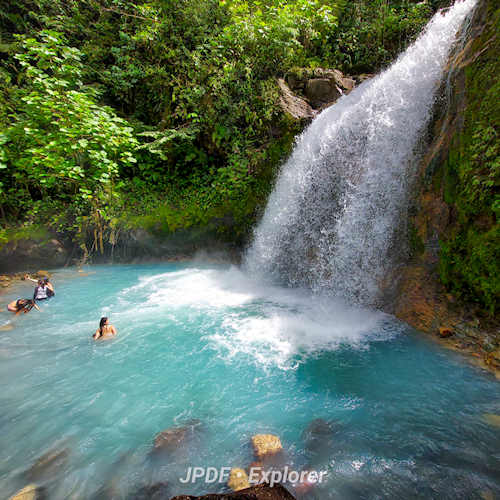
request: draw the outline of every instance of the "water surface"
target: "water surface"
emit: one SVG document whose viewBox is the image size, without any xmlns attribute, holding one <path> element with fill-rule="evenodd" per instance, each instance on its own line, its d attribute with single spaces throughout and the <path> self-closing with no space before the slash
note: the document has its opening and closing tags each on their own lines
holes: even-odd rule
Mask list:
<svg viewBox="0 0 500 500">
<path fill-rule="evenodd" d="M 248 466 L 253 459 L 249 441 L 254 433 L 269 432 L 280 436 L 287 454 L 287 463 L 297 468 L 312 467 L 329 472 L 327 481 L 311 498 L 329 499 L 384 498 L 480 498 L 484 490 L 500 496 L 500 430 L 481 420 L 484 413 L 500 413 L 499 384 L 488 374 L 467 364 L 460 356 L 444 350 L 389 316 L 378 312 L 351 308 L 343 303 L 302 291 L 260 285 L 236 268 L 192 263 L 142 266 L 97 266 L 86 269 L 87 276 L 70 269 L 55 271 L 56 298 L 41 304 L 42 310 L 14 319 L 15 329 L 0 333 L 0 490 L 5 498 L 29 482 L 26 472 L 38 456 L 54 448 L 69 450 L 58 466 L 39 473 L 35 481 L 46 485 L 51 498 L 132 498 L 140 485 L 169 481 L 169 494 L 198 494 L 225 489 L 223 485 L 182 485 L 177 479 L 185 475 L 187 466 Z M 156 460 L 150 453 L 155 434 L 194 419 L 200 422 L 192 439 L 172 455 Z M 90 339 L 101 316 L 108 315 L 120 334 L 115 340 L 97 343 Z M 319 418 L 331 424 L 333 432 L 317 442 L 305 431 L 312 421 Z M 33 289 L 26 282 L 20 288 L 27 297 Z M 13 318 L 3 311 L 0 324 Z M 1 297 L 5 304 L 16 297 L 12 294 Z"/>
</svg>

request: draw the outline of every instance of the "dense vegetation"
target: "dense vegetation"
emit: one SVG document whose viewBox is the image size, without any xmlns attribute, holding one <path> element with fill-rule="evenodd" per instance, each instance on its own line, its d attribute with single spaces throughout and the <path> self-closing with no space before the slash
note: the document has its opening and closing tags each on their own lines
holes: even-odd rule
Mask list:
<svg viewBox="0 0 500 500">
<path fill-rule="evenodd" d="M 152 0 L 132 2 L 120 0 L 7 0 L 0 8 L 0 167 L 2 171 L 0 198 L 4 240 L 13 234 L 12 226 L 40 225 L 63 232 L 89 247 L 97 233 L 101 241 L 112 240 L 115 228 L 144 227 L 153 231 L 168 232 L 188 226 L 208 226 L 215 220 L 231 220 L 230 238 L 239 238 L 247 232 L 270 187 L 275 165 L 287 154 L 299 126 L 279 109 L 276 78 L 297 67 L 336 67 L 347 73 L 372 72 L 389 63 L 419 32 L 439 2 L 412 2 L 408 0 L 345 1 L 309 0 L 281 1 Z M 227 231 L 228 223 L 217 226 Z"/>
<path fill-rule="evenodd" d="M 466 103 L 463 128 L 455 138 L 445 169 L 445 199 L 454 209 L 456 220 L 449 235 L 443 243 L 440 267 L 442 280 L 454 293 L 487 309 L 493 316 L 500 306 L 500 103 L 500 61 L 498 55 L 500 51 L 500 9 L 495 2 L 489 2 L 488 22 L 479 39 L 475 41 L 472 51 L 478 58 L 466 68 L 465 83 Z"/>
<path fill-rule="evenodd" d="M 303 68 L 337 68 L 348 74 L 373 73 L 386 65 L 415 38 L 434 11 L 447 2 L 435 0 L 419 2 L 407 0 L 270 0 L 252 1 L 230 0 L 5 0 L 0 7 L 0 243 L 42 232 L 42 227 L 66 235 L 80 245 L 84 252 L 105 251 L 120 234 L 136 227 L 163 234 L 194 226 L 222 232 L 221 236 L 239 242 L 246 236 L 268 194 L 277 165 L 287 155 L 300 125 L 279 108 L 276 79 Z M 446 199 L 455 206 L 458 221 L 444 248 L 440 275 L 452 290 L 469 299 L 474 298 L 494 312 L 499 295 L 498 160 L 498 82 L 492 86 L 490 75 L 498 73 L 498 51 L 491 50 L 468 75 L 467 87 L 472 105 L 467 109 L 465 133 L 451 154 L 447 168 Z"/>
</svg>

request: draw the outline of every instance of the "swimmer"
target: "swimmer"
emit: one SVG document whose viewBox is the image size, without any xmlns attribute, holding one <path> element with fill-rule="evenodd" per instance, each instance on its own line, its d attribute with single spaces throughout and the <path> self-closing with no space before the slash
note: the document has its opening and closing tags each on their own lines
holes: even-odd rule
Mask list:
<svg viewBox="0 0 500 500">
<path fill-rule="evenodd" d="M 48 277 L 46 277 L 40 280 L 32 278 L 27 274 L 24 277 L 24 279 L 31 281 L 40 285 L 40 282 L 43 282 L 44 285 L 47 289 L 47 298 L 53 297 L 55 294 L 54 286 L 53 285 Z"/>
<path fill-rule="evenodd" d="M 16 313 L 16 316 L 22 312 L 26 313 L 30 312 L 33 307 L 40 311 L 39 307 L 38 307 L 33 299 L 18 299 L 8 304 L 7 309 L 8 311 Z"/>
<path fill-rule="evenodd" d="M 107 317 L 102 317 L 100 321 L 99 327 L 93 336 L 93 340 L 104 339 L 108 339 L 116 336 L 117 332 L 114 326 L 109 324 L 109 321 Z"/>
<path fill-rule="evenodd" d="M 44 280 L 40 279 L 37 283 L 38 283 L 34 291 L 33 300 L 38 300 L 36 301 L 45 300 L 49 298 L 50 298 L 49 288 L 48 287 L 44 281 Z"/>
</svg>

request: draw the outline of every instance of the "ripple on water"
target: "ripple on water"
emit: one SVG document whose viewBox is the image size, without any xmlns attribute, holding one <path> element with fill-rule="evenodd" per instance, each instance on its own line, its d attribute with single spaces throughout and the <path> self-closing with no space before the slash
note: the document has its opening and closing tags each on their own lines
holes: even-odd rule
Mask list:
<svg viewBox="0 0 500 500">
<path fill-rule="evenodd" d="M 70 279 L 71 270 L 56 271 L 57 297 L 42 306 L 43 312 L 16 319 L 16 328 L 0 336 L 2 391 L 0 395 L 0 488 L 9 495 L 23 486 L 24 473 L 43 454 L 63 444 L 69 451 L 61 468 L 51 471 L 47 484 L 52 498 L 91 498 L 113 490 L 125 497 L 148 483 L 169 482 L 171 494 L 184 493 L 200 494 L 218 487 L 199 483 L 187 486 L 178 481 L 189 465 L 246 467 L 253 459 L 249 442 L 253 433 L 279 434 L 290 464 L 299 469 L 312 466 L 329 471 L 328 482 L 320 492 L 321 498 L 426 498 L 456 493 L 458 498 L 474 498 L 481 489 L 499 492 L 498 478 L 500 440 L 498 429 L 481 419 L 482 413 L 500 414 L 498 384 L 451 353 L 421 339 L 389 316 L 373 311 L 353 308 L 327 297 L 311 296 L 307 292 L 260 285 L 236 268 L 167 265 L 95 267 L 90 275 Z M 201 420 L 201 432 L 165 461 L 150 460 L 154 436 L 164 429 L 182 426 L 193 418 Z M 313 448 L 305 431 L 316 418 L 335 424 L 335 433 L 326 446 Z M 108 315 L 120 334 L 114 341 L 95 343 L 90 339 L 102 314 Z"/>
</svg>

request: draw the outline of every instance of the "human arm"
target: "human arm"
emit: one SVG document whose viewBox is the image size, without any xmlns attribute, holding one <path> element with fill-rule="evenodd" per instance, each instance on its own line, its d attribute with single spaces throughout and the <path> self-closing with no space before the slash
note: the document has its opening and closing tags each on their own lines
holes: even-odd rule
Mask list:
<svg viewBox="0 0 500 500">
<path fill-rule="evenodd" d="M 38 281 L 37 279 L 34 279 L 28 276 L 30 275 L 26 274 L 24 276 L 25 281 L 26 280 L 27 280 L 31 281 L 35 283 L 39 282 Z"/>
<path fill-rule="evenodd" d="M 101 334 L 101 333 L 100 329 L 97 329 L 93 336 L 94 341 L 95 340 L 98 340 L 100 338 Z"/>
</svg>

